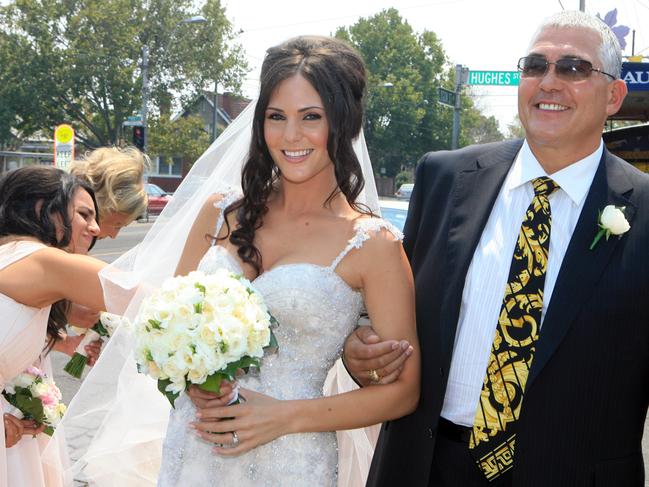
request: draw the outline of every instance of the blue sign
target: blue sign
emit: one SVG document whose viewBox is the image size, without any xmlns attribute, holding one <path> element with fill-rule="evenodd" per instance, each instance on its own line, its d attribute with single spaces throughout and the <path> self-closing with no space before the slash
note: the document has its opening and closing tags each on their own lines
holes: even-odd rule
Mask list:
<svg viewBox="0 0 649 487">
<path fill-rule="evenodd" d="M 640 63 L 624 62 L 622 65 L 621 79 L 625 81 L 629 91 L 649 91 L 649 63 Z"/>
</svg>

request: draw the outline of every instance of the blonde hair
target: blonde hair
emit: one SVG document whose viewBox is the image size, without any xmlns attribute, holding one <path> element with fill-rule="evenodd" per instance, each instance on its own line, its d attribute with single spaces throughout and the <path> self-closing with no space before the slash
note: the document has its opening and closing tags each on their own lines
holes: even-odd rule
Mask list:
<svg viewBox="0 0 649 487">
<path fill-rule="evenodd" d="M 150 158 L 134 147 L 119 148 L 115 147 L 104 147 L 85 154 L 84 158 L 73 162 L 70 169 L 71 173 L 88 181 L 95 191 L 101 218 L 113 213 L 125 213 L 133 220 L 145 212 L 147 204 L 147 197 L 144 185 L 144 173 L 150 166 Z"/>
</svg>

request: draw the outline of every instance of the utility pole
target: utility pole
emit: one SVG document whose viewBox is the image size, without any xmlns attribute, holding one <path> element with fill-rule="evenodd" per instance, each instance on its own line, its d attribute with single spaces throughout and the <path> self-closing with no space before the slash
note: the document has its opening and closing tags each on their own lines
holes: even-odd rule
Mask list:
<svg viewBox="0 0 649 487">
<path fill-rule="evenodd" d="M 147 123 L 148 105 L 148 101 L 150 93 L 149 78 L 149 48 L 147 44 L 142 45 L 142 97 L 141 118 L 141 122 L 143 133 L 143 146 L 142 150 L 146 153 L 147 149 L 148 133 Z M 181 24 L 194 24 L 207 22 L 207 19 L 201 15 L 198 15 L 183 19 L 175 24 L 169 38 L 169 42 L 171 41 L 176 30 Z M 166 48 L 161 51 L 165 52 Z"/>
<path fill-rule="evenodd" d="M 583 12 L 585 12 L 585 0 L 580 0 L 579 3 L 579 10 Z"/>
<path fill-rule="evenodd" d="M 211 141 L 213 142 L 216 140 L 218 132 L 217 127 L 217 123 L 218 101 L 218 83 L 216 79 L 214 82 L 213 104 L 212 121 L 212 126 Z"/>
<path fill-rule="evenodd" d="M 147 149 L 148 130 L 147 129 L 147 115 L 148 107 L 149 85 L 148 77 L 149 59 L 149 50 L 146 44 L 142 48 L 142 97 L 141 120 L 143 128 L 143 152 L 146 153 Z"/>
<path fill-rule="evenodd" d="M 459 146 L 460 118 L 461 110 L 461 91 L 462 87 L 466 82 L 468 75 L 468 70 L 469 69 L 460 64 L 456 64 L 455 98 L 455 101 L 453 117 L 452 136 L 452 150 L 456 150 Z"/>
</svg>

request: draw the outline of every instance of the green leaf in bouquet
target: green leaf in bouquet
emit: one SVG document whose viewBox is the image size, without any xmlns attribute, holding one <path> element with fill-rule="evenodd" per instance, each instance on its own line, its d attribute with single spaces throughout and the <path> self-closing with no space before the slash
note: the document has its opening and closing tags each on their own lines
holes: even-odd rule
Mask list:
<svg viewBox="0 0 649 487">
<path fill-rule="evenodd" d="M 260 368 L 260 363 L 259 359 L 247 356 L 243 356 L 238 362 L 238 368 L 242 369 L 247 374 L 249 371 L 250 367 L 253 367 Z"/>
<path fill-rule="evenodd" d="M 168 399 L 172 407 L 175 408 L 175 401 L 179 396 L 179 394 L 174 392 L 168 391 L 165 388 L 173 382 L 169 379 L 159 379 L 157 383 L 158 390 Z"/>
<path fill-rule="evenodd" d="M 220 395 L 220 386 L 224 377 L 223 373 L 217 372 L 207 377 L 206 381 L 199 385 L 199 388 L 209 392 L 213 392 Z"/>
<path fill-rule="evenodd" d="M 279 348 L 279 344 L 275 334 L 274 333 L 272 329 L 270 331 L 270 337 L 269 344 L 263 348 L 265 353 L 269 354 L 276 353 L 278 352 Z M 275 319 L 271 317 L 273 320 Z"/>
<path fill-rule="evenodd" d="M 153 329 L 160 330 L 162 329 L 160 321 L 153 319 L 149 319 L 148 322 L 152 327 Z"/>
<path fill-rule="evenodd" d="M 43 433 L 47 434 L 48 436 L 52 436 L 54 432 L 54 427 L 50 426 L 48 426 L 44 429 Z"/>
<path fill-rule="evenodd" d="M 194 309 L 195 313 L 200 314 L 202 314 L 203 310 L 203 303 L 201 302 L 199 303 L 195 303 L 194 305 Z"/>
<path fill-rule="evenodd" d="M 200 294 L 201 293 L 204 297 L 206 293 L 206 287 L 198 282 L 194 284 L 194 287 L 199 290 Z"/>
<path fill-rule="evenodd" d="M 271 328 L 275 328 L 279 326 L 279 322 L 278 321 L 273 315 L 269 314 Z"/>
<path fill-rule="evenodd" d="M 26 419 L 32 419 L 41 424 L 44 422 L 45 418 L 42 401 L 40 399 L 33 397 L 28 388 L 16 387 L 15 402 L 14 406 L 22 411 Z"/>
<path fill-rule="evenodd" d="M 108 331 L 101 322 L 101 320 L 99 320 L 91 329 L 98 333 L 100 336 L 105 337 L 109 336 L 109 332 Z"/>
</svg>

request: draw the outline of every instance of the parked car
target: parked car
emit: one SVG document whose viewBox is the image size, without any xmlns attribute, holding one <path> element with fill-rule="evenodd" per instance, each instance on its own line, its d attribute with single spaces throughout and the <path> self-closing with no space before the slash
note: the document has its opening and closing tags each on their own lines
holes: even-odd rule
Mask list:
<svg viewBox="0 0 649 487">
<path fill-rule="evenodd" d="M 413 192 L 414 183 L 403 183 L 399 188 L 395 194 L 395 196 L 401 199 L 405 199 L 409 200 L 411 196 L 412 190 Z"/>
<path fill-rule="evenodd" d="M 145 187 L 148 199 L 146 216 L 147 220 L 149 215 L 156 215 L 160 214 L 172 197 L 157 185 L 148 182 Z"/>
<path fill-rule="evenodd" d="M 379 201 L 381 216 L 396 226 L 399 230 L 403 230 L 408 210 L 409 201 L 390 199 L 380 199 Z"/>
</svg>

